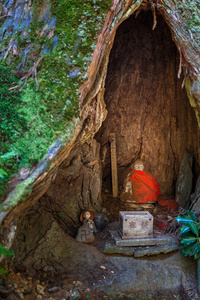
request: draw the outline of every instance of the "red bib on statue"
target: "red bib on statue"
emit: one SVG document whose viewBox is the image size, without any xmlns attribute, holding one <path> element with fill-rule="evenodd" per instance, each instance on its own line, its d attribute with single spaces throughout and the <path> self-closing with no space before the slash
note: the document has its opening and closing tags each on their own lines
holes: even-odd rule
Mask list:
<svg viewBox="0 0 200 300">
<path fill-rule="evenodd" d="M 132 184 L 133 200 L 137 203 L 139 203 L 156 202 L 160 196 L 160 189 L 156 179 L 150 174 L 146 172 L 132 169 L 131 173 L 130 180 Z"/>
</svg>

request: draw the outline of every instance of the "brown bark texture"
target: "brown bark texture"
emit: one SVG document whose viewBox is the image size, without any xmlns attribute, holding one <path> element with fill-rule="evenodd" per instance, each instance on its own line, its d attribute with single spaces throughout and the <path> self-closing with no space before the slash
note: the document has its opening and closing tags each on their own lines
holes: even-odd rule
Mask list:
<svg viewBox="0 0 200 300">
<path fill-rule="evenodd" d="M 20 267 L 28 269 L 33 267 L 38 271 L 51 265 L 53 270 L 70 269 L 68 265 L 69 259 L 74 257 L 73 250 L 63 252 L 64 247 L 77 242 L 67 235 L 75 236 L 79 222 L 80 212 L 85 209 L 91 209 L 95 211 L 101 211 L 102 205 L 101 195 L 102 179 L 110 185 L 110 160 L 108 136 L 112 132 L 117 133 L 118 169 L 119 183 L 121 187 L 130 166 L 137 158 L 141 158 L 145 161 L 146 169 L 156 177 L 161 187 L 162 193 L 166 195 L 173 194 L 181 157 L 185 149 L 189 149 L 194 153 L 195 163 L 195 173 L 199 172 L 200 159 L 199 146 L 199 132 L 198 127 L 200 107 L 200 92 L 198 75 L 200 68 L 200 61 L 198 47 L 196 43 L 182 25 L 183 21 L 177 11 L 175 1 L 114 0 L 97 43 L 88 73 L 88 79 L 80 88 L 80 123 L 71 142 L 56 150 L 54 155 L 49 157 L 35 170 L 34 175 L 24 182 L 31 190 L 22 191 L 19 198 L 16 190 L 6 200 L 6 207 L 2 207 L 5 211 L 0 214 L 4 227 L 18 214 L 19 218 L 18 228 L 13 247 L 15 254 L 15 263 Z M 54 248 L 59 245 L 59 255 L 55 255 L 48 249 Z M 185 90 L 180 88 L 185 76 L 188 98 Z M 177 81 L 177 73 L 180 78 L 182 68 L 184 70 L 181 80 Z M 23 202 L 20 206 L 14 207 L 23 198 Z M 10 199 L 15 199 L 14 205 L 10 205 Z M 141 13 L 135 20 L 137 12 Z M 145 13 L 141 10 L 150 11 Z"/>
<path fill-rule="evenodd" d="M 130 170 L 130 166 L 137 158 L 141 158 L 144 162 L 146 170 L 152 173 L 157 179 L 160 186 L 162 195 L 167 196 L 174 195 L 175 184 L 181 160 L 185 149 L 191 150 L 194 154 L 195 172 L 199 173 L 200 149 L 200 142 L 197 122 L 194 111 L 189 103 L 185 89 L 180 88 L 184 78 L 178 79 L 179 57 L 178 52 L 172 40 L 169 29 L 161 16 L 157 16 L 157 27 L 152 31 L 153 21 L 152 12 L 141 12 L 136 19 L 132 16 L 121 24 L 117 32 L 110 56 L 106 80 L 104 97 L 108 116 L 96 136 L 97 140 L 102 146 L 102 153 L 107 148 L 104 168 L 103 179 L 110 187 L 110 149 L 109 136 L 111 132 L 115 132 L 117 137 L 117 148 L 119 183 L 120 187 Z M 134 26 L 138 30 L 133 30 Z"/>
</svg>

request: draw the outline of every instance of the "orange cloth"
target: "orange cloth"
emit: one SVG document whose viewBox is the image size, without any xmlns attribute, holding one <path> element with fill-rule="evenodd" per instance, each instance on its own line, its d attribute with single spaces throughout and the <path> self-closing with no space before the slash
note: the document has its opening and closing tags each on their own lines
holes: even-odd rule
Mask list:
<svg viewBox="0 0 200 300">
<path fill-rule="evenodd" d="M 154 202 L 158 201 L 158 198 L 160 198 L 160 189 L 156 179 L 149 173 L 147 172 L 132 169 L 131 173 L 130 180 L 132 184 L 133 198 L 133 200 L 137 203 L 141 203 Z"/>
<path fill-rule="evenodd" d="M 178 206 L 177 202 L 173 199 L 167 199 L 169 200 L 165 199 L 159 199 L 158 202 L 159 205 L 162 206 L 166 206 L 170 209 L 176 210 L 178 207 Z"/>
</svg>

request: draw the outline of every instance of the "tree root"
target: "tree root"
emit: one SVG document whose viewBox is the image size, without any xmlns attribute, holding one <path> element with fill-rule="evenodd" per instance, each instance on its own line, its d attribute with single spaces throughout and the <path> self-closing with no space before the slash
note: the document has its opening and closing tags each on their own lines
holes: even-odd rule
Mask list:
<svg viewBox="0 0 200 300">
<path fill-rule="evenodd" d="M 37 68 L 40 62 L 42 61 L 43 57 L 42 55 L 35 64 L 27 71 L 26 75 L 21 78 L 20 81 L 21 83 L 24 79 L 24 82 L 22 86 L 22 88 L 20 83 L 19 85 L 9 88 L 9 90 L 17 89 L 20 88 L 19 91 L 21 91 L 23 89 L 27 82 L 28 78 L 32 75 L 33 79 L 34 77 L 36 82 L 37 87 L 36 91 L 38 91 L 39 87 L 38 79 L 37 78 Z"/>
</svg>

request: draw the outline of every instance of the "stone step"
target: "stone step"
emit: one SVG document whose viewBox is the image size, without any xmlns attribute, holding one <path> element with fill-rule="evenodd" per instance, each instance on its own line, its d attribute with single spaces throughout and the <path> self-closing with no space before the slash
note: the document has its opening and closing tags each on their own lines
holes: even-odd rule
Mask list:
<svg viewBox="0 0 200 300">
<path fill-rule="evenodd" d="M 146 248 L 147 249 L 139 249 L 134 251 L 134 256 L 135 258 L 147 256 L 162 254 L 166 254 L 172 252 L 173 252 L 179 249 L 178 245 L 162 245 L 162 246 Z"/>
<path fill-rule="evenodd" d="M 116 246 L 126 247 L 129 246 L 154 246 L 167 245 L 176 245 L 177 243 L 177 242 L 172 236 L 168 235 L 161 235 L 163 234 L 156 235 L 152 236 L 154 237 L 145 238 L 127 239 L 126 240 L 122 239 L 121 238 L 117 230 L 113 230 L 112 232 L 110 229 L 110 234 L 113 239 L 114 239 Z"/>
<path fill-rule="evenodd" d="M 164 245 L 156 247 L 155 246 L 149 247 L 150 246 L 146 247 L 122 247 L 114 245 L 115 244 L 111 242 L 107 242 L 105 245 L 103 252 L 105 254 L 109 254 L 111 255 L 116 254 L 126 256 L 133 256 L 136 258 L 147 256 L 162 254 L 166 254 L 172 252 L 173 252 L 179 249 L 178 245 Z"/>
</svg>

